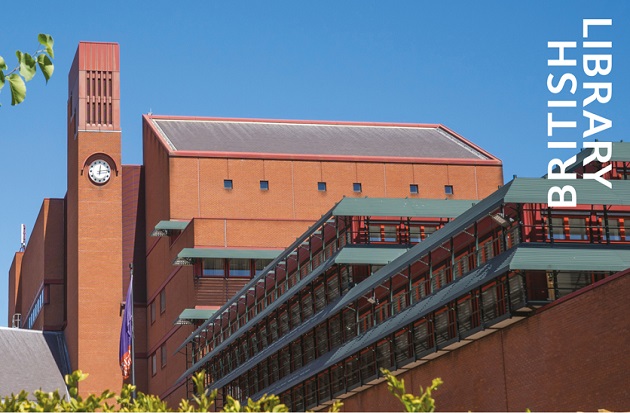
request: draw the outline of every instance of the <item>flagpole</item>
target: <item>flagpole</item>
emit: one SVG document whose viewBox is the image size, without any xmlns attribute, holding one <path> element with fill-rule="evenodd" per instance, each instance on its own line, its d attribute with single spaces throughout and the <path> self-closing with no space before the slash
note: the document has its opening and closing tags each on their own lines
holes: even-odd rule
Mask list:
<svg viewBox="0 0 630 413">
<path fill-rule="evenodd" d="M 136 391 L 135 387 L 136 383 L 135 378 L 135 332 L 134 309 L 133 272 L 133 263 L 129 264 L 130 272 L 130 278 L 131 300 L 131 310 L 130 308 L 131 316 L 131 326 L 132 324 L 131 333 L 131 378 L 132 384 L 134 388 L 132 396 L 135 401 L 136 397 Z"/>
</svg>

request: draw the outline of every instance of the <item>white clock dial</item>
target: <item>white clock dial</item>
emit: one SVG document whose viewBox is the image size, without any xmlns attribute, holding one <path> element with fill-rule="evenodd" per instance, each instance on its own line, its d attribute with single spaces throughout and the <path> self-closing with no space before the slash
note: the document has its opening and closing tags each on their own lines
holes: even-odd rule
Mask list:
<svg viewBox="0 0 630 413">
<path fill-rule="evenodd" d="M 98 158 L 89 165 L 89 176 L 92 181 L 97 184 L 104 184 L 110 179 L 111 175 L 111 168 L 109 164 L 105 161 Z"/>
</svg>

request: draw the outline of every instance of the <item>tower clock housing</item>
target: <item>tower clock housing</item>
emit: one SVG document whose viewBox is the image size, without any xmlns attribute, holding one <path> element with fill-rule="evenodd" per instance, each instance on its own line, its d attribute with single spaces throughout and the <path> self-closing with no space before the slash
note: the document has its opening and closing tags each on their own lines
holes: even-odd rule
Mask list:
<svg viewBox="0 0 630 413">
<path fill-rule="evenodd" d="M 81 393 L 91 392 L 99 393 L 104 389 L 118 389 L 122 383 L 118 360 L 118 335 L 111 332 L 121 329 L 119 311 L 122 294 L 122 182 L 120 114 L 120 77 L 119 46 L 115 43 L 80 42 L 69 76 L 68 123 L 67 143 L 68 147 L 67 238 L 66 248 L 67 262 L 66 296 L 67 300 L 65 333 L 72 367 L 90 373 L 90 379 L 81 384 Z"/>
</svg>

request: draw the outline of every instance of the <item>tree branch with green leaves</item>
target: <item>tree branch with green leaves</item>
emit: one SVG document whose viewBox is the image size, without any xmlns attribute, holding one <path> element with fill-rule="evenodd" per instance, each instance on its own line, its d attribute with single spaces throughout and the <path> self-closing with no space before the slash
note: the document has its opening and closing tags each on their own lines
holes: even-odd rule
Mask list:
<svg viewBox="0 0 630 413">
<path fill-rule="evenodd" d="M 38 65 L 43 74 L 47 83 L 52 76 L 54 71 L 54 66 L 52 60 L 54 57 L 54 51 L 53 49 L 54 41 L 51 35 L 45 34 L 38 34 L 38 42 L 42 47 L 32 54 L 16 51 L 17 65 L 10 71 L 4 58 L 0 55 L 0 93 L 7 82 L 11 93 L 11 105 L 17 105 L 24 101 L 26 94 L 26 82 L 29 82 L 36 75 Z"/>
</svg>

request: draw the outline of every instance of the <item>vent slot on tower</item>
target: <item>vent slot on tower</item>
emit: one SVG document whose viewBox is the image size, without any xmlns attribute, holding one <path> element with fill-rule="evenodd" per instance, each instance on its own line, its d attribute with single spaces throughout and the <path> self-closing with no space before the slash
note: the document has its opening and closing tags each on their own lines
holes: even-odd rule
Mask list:
<svg viewBox="0 0 630 413">
<path fill-rule="evenodd" d="M 86 124 L 91 125 L 112 125 L 113 121 L 112 94 L 112 82 L 113 72 L 109 71 L 86 71 Z"/>
</svg>

